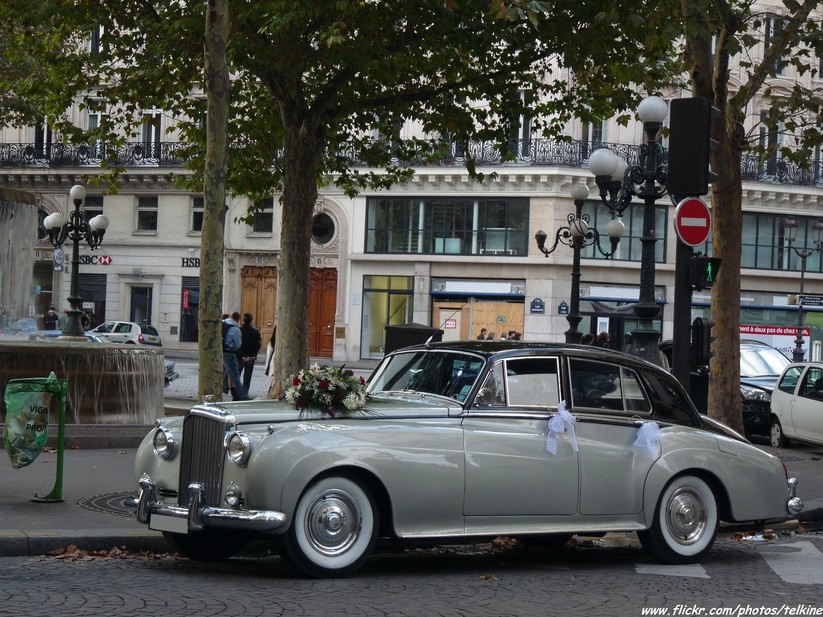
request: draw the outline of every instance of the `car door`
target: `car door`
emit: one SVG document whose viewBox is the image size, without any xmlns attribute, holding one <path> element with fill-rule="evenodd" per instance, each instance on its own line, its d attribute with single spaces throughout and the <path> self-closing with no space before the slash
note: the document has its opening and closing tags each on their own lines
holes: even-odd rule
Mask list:
<svg viewBox="0 0 823 617">
<path fill-rule="evenodd" d="M 792 435 L 798 439 L 812 441 L 818 443 L 823 443 L 823 367 L 811 365 L 807 368 L 791 407 Z"/>
<path fill-rule="evenodd" d="M 772 394 L 770 404 L 771 412 L 776 416 L 780 423 L 783 434 L 788 437 L 795 437 L 795 431 L 792 420 L 792 409 L 797 396 L 797 392 L 798 386 L 802 381 L 804 370 L 803 366 L 799 365 L 793 365 L 784 370 Z"/>
<path fill-rule="evenodd" d="M 578 511 L 578 453 L 569 434 L 557 435 L 554 454 L 547 447 L 549 418 L 556 413 L 561 393 L 559 360 L 556 356 L 531 356 L 501 360 L 493 365 L 462 423 L 464 433 L 466 477 L 464 507 L 468 528 L 478 524 L 469 517 L 571 515 Z"/>
<path fill-rule="evenodd" d="M 643 487 L 650 468 L 661 454 L 660 446 L 648 447 L 634 445 L 643 422 L 651 419 L 652 406 L 642 380 L 634 369 L 613 362 L 578 358 L 569 358 L 569 377 L 571 385 L 571 409 L 576 419 L 575 428 L 580 450 L 580 515 L 619 515 L 640 513 L 643 508 Z"/>
</svg>

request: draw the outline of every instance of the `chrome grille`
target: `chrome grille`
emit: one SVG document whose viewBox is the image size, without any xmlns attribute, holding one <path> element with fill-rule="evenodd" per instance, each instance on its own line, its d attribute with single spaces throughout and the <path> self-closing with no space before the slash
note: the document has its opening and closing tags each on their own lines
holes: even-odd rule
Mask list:
<svg viewBox="0 0 823 617">
<path fill-rule="evenodd" d="M 188 486 L 192 483 L 199 483 L 205 488 L 205 503 L 216 507 L 220 502 L 220 492 L 223 469 L 225 460 L 225 438 L 227 426 L 233 425 L 233 417 L 208 413 L 202 413 L 192 410 L 187 414 L 183 424 L 183 435 L 181 451 L 179 505 L 187 508 L 189 501 Z"/>
</svg>

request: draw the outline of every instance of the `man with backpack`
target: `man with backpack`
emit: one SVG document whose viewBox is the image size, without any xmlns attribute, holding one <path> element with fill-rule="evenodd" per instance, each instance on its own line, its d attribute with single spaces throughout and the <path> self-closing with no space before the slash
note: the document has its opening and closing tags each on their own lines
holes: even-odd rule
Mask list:
<svg viewBox="0 0 823 617">
<path fill-rule="evenodd" d="M 224 378 L 227 383 L 228 389 L 232 392 L 233 400 L 249 400 L 248 392 L 243 386 L 239 372 L 239 368 L 237 359 L 237 355 L 240 350 L 242 342 L 241 333 L 238 324 L 240 317 L 239 312 L 234 312 L 231 316 L 221 321 L 222 331 L 223 359 L 224 371 Z"/>
<path fill-rule="evenodd" d="M 257 356 L 262 345 L 262 338 L 258 329 L 252 325 L 253 316 L 250 312 L 243 313 L 243 324 L 239 327 L 241 334 L 241 345 L 237 356 L 239 367 L 239 371 L 242 376 L 243 387 L 248 392 L 250 391 L 251 381 L 253 371 Z"/>
</svg>

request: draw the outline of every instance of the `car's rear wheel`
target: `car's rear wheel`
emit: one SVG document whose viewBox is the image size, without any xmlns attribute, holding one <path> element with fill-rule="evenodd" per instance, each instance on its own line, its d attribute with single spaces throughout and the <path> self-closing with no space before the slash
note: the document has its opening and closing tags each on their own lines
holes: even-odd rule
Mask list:
<svg viewBox="0 0 823 617">
<path fill-rule="evenodd" d="M 378 511 L 373 497 L 367 487 L 347 478 L 337 477 L 327 477 L 316 482 L 307 488 L 298 501 L 291 526 L 283 538 L 283 547 L 286 553 L 286 561 L 296 566 L 306 575 L 319 578 L 345 576 L 354 572 L 364 563 L 371 553 L 376 542 L 378 529 Z"/>
<path fill-rule="evenodd" d="M 200 532 L 185 534 L 163 532 L 164 539 L 179 553 L 190 559 L 198 561 L 224 561 L 237 554 L 243 549 L 248 542 L 249 538 L 239 533 L 230 531 L 216 532 L 212 530 L 208 530 Z"/>
<path fill-rule="evenodd" d="M 770 430 L 770 445 L 776 448 L 789 447 L 790 443 L 789 439 L 785 437 L 785 434 L 783 433 L 782 426 L 777 418 L 772 418 Z"/>
<path fill-rule="evenodd" d="M 664 490 L 657 504 L 651 528 L 637 533 L 645 550 L 654 558 L 665 563 L 674 564 L 694 563 L 712 548 L 719 526 L 717 503 L 712 490 L 703 480 L 694 476 L 685 475 L 674 478 Z"/>
</svg>

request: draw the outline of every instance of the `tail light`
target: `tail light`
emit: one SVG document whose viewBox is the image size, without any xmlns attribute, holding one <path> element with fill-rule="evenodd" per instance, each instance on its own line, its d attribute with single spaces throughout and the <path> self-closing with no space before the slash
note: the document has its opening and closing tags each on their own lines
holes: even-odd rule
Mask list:
<svg viewBox="0 0 823 617">
<path fill-rule="evenodd" d="M 141 332 L 138 337 L 138 341 L 141 343 L 145 343 L 145 340 L 143 335 Z"/>
</svg>

